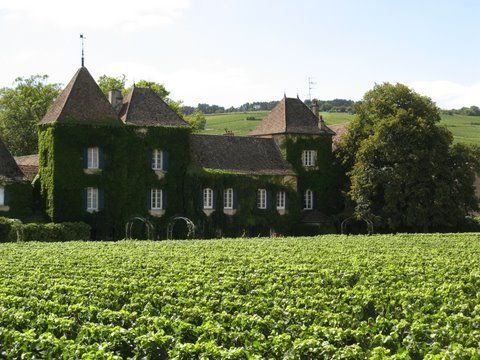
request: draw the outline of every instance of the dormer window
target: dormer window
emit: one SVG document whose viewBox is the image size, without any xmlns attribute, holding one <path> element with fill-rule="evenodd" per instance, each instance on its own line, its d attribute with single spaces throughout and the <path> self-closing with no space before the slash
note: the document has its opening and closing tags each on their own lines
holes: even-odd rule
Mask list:
<svg viewBox="0 0 480 360">
<path fill-rule="evenodd" d="M 303 166 L 307 168 L 310 167 L 314 167 L 316 163 L 317 152 L 314 150 L 304 150 L 302 153 L 302 162 Z"/>
<path fill-rule="evenodd" d="M 158 149 L 154 149 L 152 153 L 152 169 L 155 170 L 164 170 L 163 163 L 163 151 Z"/>
<path fill-rule="evenodd" d="M 99 169 L 99 148 L 97 147 L 91 147 L 87 149 L 87 169 Z"/>
</svg>

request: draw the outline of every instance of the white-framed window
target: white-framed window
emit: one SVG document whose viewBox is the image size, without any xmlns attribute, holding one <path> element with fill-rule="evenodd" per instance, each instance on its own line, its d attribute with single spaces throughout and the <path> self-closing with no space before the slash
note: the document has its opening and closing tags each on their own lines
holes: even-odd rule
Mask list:
<svg viewBox="0 0 480 360">
<path fill-rule="evenodd" d="M 0 186 L 0 206 L 4 206 L 5 204 L 5 188 L 2 186 Z"/>
<path fill-rule="evenodd" d="M 87 149 L 87 168 L 90 169 L 98 169 L 99 167 L 99 148 L 97 147 L 91 147 Z"/>
<path fill-rule="evenodd" d="M 318 153 L 314 150 L 304 150 L 302 153 L 302 163 L 304 167 L 311 167 L 315 166 L 317 154 Z"/>
<path fill-rule="evenodd" d="M 312 210 L 313 208 L 313 191 L 309 189 L 307 189 L 304 194 L 304 209 L 307 210 Z"/>
<path fill-rule="evenodd" d="M 99 209 L 99 202 L 98 189 L 96 188 L 87 188 L 87 211 L 91 212 L 98 211 Z"/>
<path fill-rule="evenodd" d="M 151 210 L 162 210 L 163 208 L 163 190 L 161 189 L 151 189 Z"/>
<path fill-rule="evenodd" d="M 152 169 L 155 170 L 163 170 L 163 151 L 158 149 L 154 149 L 152 153 Z"/>
<path fill-rule="evenodd" d="M 224 209 L 233 209 L 233 188 L 228 188 L 224 190 Z"/>
<path fill-rule="evenodd" d="M 257 194 L 257 207 L 260 209 L 266 209 L 267 207 L 267 193 L 266 189 L 258 189 Z"/>
<path fill-rule="evenodd" d="M 286 193 L 283 191 L 281 191 L 277 193 L 277 205 L 276 203 L 277 210 L 285 210 L 286 206 Z"/>
<path fill-rule="evenodd" d="M 203 208 L 206 209 L 213 209 L 213 190 L 210 188 L 205 188 L 203 191 Z"/>
</svg>

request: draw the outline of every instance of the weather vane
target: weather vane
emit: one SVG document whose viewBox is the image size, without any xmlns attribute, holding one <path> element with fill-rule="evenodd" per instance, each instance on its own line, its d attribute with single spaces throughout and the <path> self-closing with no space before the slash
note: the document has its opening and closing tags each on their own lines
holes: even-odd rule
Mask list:
<svg viewBox="0 0 480 360">
<path fill-rule="evenodd" d="M 84 67 L 84 40 L 87 38 L 82 34 L 80 34 L 81 44 L 81 66 Z"/>
</svg>

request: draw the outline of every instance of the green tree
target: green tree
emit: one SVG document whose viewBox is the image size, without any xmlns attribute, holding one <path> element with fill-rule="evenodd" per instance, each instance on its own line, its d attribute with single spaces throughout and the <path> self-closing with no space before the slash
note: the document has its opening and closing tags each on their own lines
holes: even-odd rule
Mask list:
<svg viewBox="0 0 480 360">
<path fill-rule="evenodd" d="M 362 102 L 357 105 L 357 116 L 351 124 L 347 135 L 341 143 L 339 153 L 350 180 L 349 195 L 354 202 L 356 215 L 376 219 L 378 224 L 387 229 L 398 231 L 428 231 L 433 229 L 454 228 L 460 225 L 464 220 L 466 215 L 477 207 L 473 185 L 475 173 L 480 167 L 478 156 L 474 150 L 465 145 L 452 146 L 453 137 L 447 128 L 436 126 L 440 119 L 439 110 L 429 98 L 420 95 L 401 84 L 387 84 L 377 86 L 366 94 Z"/>
<path fill-rule="evenodd" d="M 163 84 L 145 80 L 141 80 L 137 82 L 136 81 L 135 86 L 138 87 L 149 88 L 153 90 L 163 99 L 167 99 L 170 94 L 170 93 L 165 87 Z M 127 92 L 131 90 L 132 86 L 128 88 Z"/>
<path fill-rule="evenodd" d="M 196 131 L 205 129 L 206 121 L 205 113 L 204 115 L 200 110 L 195 110 L 192 115 L 185 116 L 185 121 L 186 121 L 191 125 L 192 129 Z"/>
<path fill-rule="evenodd" d="M 100 88 L 105 95 L 106 96 L 108 96 L 109 91 L 114 90 L 118 90 L 122 91 L 122 93 L 126 94 L 125 82 L 126 84 L 126 77 L 123 73 L 121 76 L 117 77 L 113 77 L 105 75 L 102 75 L 99 77 L 97 82 Z"/>
<path fill-rule="evenodd" d="M 27 78 L 18 77 L 14 82 L 13 87 L 7 87 L 0 89 L 0 134 L 12 154 L 17 156 L 24 155 L 33 154 L 37 152 L 38 147 L 37 124 L 43 117 L 55 98 L 58 96 L 61 86 L 55 83 L 49 84 L 47 75 L 34 75 Z"/>
</svg>

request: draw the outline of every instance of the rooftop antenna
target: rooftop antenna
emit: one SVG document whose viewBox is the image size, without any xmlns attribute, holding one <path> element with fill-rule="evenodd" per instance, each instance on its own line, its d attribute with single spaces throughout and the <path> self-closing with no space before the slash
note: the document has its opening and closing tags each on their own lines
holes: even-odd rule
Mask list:
<svg viewBox="0 0 480 360">
<path fill-rule="evenodd" d="M 309 77 L 308 78 L 308 91 L 310 102 L 312 99 L 311 92 L 315 87 L 316 83 L 313 78 Z"/>
<path fill-rule="evenodd" d="M 81 44 L 81 66 L 84 67 L 84 40 L 87 38 L 82 34 L 80 34 Z"/>
</svg>

